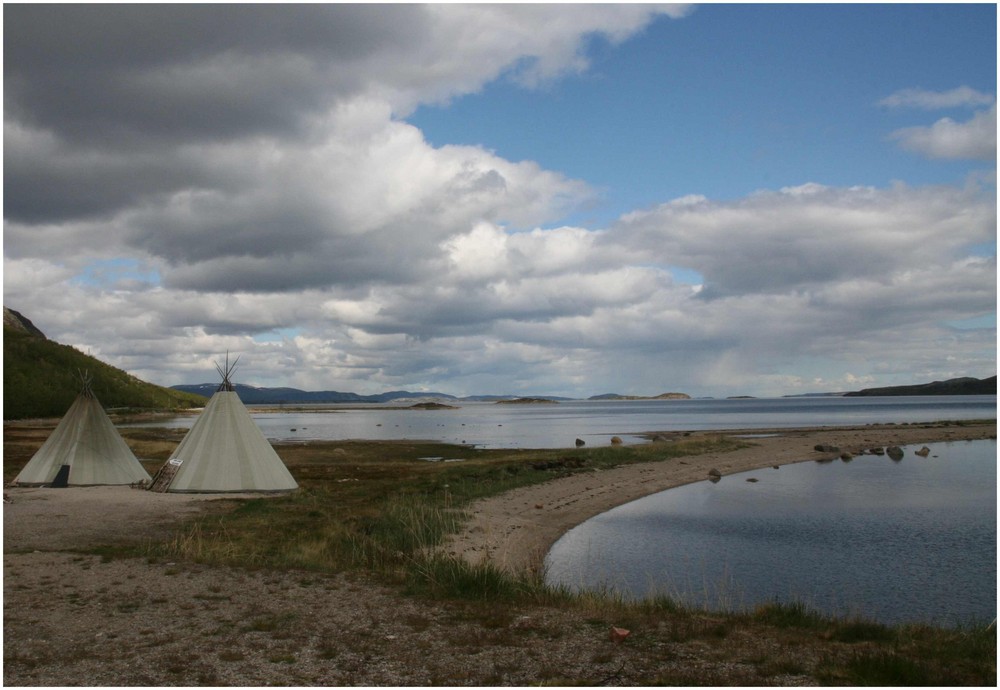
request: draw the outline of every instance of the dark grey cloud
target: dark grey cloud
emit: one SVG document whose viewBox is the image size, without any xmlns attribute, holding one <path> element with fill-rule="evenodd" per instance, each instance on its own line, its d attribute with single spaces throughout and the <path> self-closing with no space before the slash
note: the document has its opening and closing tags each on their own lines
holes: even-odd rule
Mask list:
<svg viewBox="0 0 1000 690">
<path fill-rule="evenodd" d="M 336 285 L 340 290 L 373 283 L 413 283 L 428 276 L 429 267 L 420 258 L 421 248 L 409 255 L 406 247 L 383 237 L 384 252 L 377 251 L 378 242 L 369 237 L 364 240 L 349 237 L 324 242 L 313 252 L 306 250 L 285 253 L 277 252 L 267 256 L 235 255 L 241 245 L 224 248 L 228 255 L 212 260 L 189 259 L 173 267 L 164 280 L 164 287 L 212 293 L 222 293 L 236 291 L 253 293 L 290 292 Z"/>
<path fill-rule="evenodd" d="M 265 190 L 264 196 L 292 209 L 285 242 L 303 252 L 313 249 L 304 216 L 313 213 L 312 224 L 327 217 L 335 235 L 341 222 L 319 199 L 345 195 L 343 173 L 322 188 L 314 182 L 326 174 L 312 149 L 326 146 L 342 160 L 365 155 L 365 137 L 375 136 L 377 146 L 393 135 L 388 122 L 422 102 L 437 102 L 474 89 L 514 66 L 543 61 L 549 73 L 581 64 L 577 53 L 587 33 L 597 31 L 623 38 L 649 21 L 659 10 L 648 8 L 604 8 L 568 13 L 558 8 L 403 5 L 22 5 L 5 6 L 4 79 L 5 129 L 4 220 L 36 224 L 102 218 L 170 202 L 174 196 L 194 190 L 212 195 Z M 454 206 L 472 207 L 485 195 L 501 193 L 509 183 L 500 172 L 472 169 L 435 200 L 421 203 L 450 215 Z M 163 253 L 170 260 L 195 247 L 198 233 L 206 236 L 206 255 L 213 256 L 214 236 L 229 238 L 227 229 L 209 230 L 202 224 L 177 230 L 186 247 Z M 162 245 L 157 236 L 138 239 L 136 245 L 158 252 Z M 391 151 L 398 166 L 406 163 L 405 151 Z M 560 23 L 544 22 L 545 15 L 559 15 Z"/>
<path fill-rule="evenodd" d="M 399 21 L 384 21 L 385 7 L 355 5 L 124 5 L 9 5 L 5 7 L 5 110 L 23 123 L 53 131 L 73 140 L 118 145 L 156 139 L 194 141 L 282 131 L 297 127 L 301 116 L 363 86 L 354 63 L 383 50 L 403 51 L 419 33 L 425 13 L 417 6 L 392 6 L 392 14 Z"/>
<path fill-rule="evenodd" d="M 280 258 L 318 250 L 327 231 L 315 217 L 301 213 L 294 209 L 240 209 L 237 205 L 225 204 L 217 209 L 212 209 L 212 199 L 205 200 L 203 209 L 196 201 L 193 208 L 187 207 L 177 214 L 167 213 L 155 213 L 147 220 L 136 220 L 131 223 L 132 235 L 130 244 L 176 264 L 210 261 L 222 257 Z"/>
<path fill-rule="evenodd" d="M 418 6 L 407 5 L 321 4 L 314 5 L 298 4 L 148 4 L 11 4 L 4 8 L 5 23 L 11 31 L 5 39 L 5 61 L 42 66 L 78 65 L 91 68 L 140 67 L 200 58 L 227 51 L 276 52 L 294 49 L 334 57 L 373 54 L 387 43 L 403 43 L 423 26 L 423 13 Z M 391 11 L 396 21 L 385 21 L 385 13 Z"/>
<path fill-rule="evenodd" d="M 50 136 L 29 133 L 14 126 L 6 126 L 4 138 L 4 217 L 8 220 L 29 223 L 48 223 L 101 217 L 122 208 L 168 192 L 209 183 L 210 179 L 199 164 L 179 157 L 167 147 L 150 147 L 142 151 L 124 152 L 109 149 L 82 149 L 63 145 Z"/>
<path fill-rule="evenodd" d="M 335 102 L 365 89 L 371 76 L 360 65 L 365 59 L 386 50 L 405 51 L 420 33 L 424 13 L 417 5 L 390 8 L 398 22 L 385 22 L 382 8 L 353 5 L 22 5 L 5 5 L 4 68 L 5 148 L 4 177 L 4 218 L 24 222 L 51 222 L 76 217 L 99 217 L 141 202 L 152 194 L 168 194 L 188 188 L 224 186 L 230 184 L 191 148 L 261 136 L 303 137 L 303 123 Z"/>
</svg>

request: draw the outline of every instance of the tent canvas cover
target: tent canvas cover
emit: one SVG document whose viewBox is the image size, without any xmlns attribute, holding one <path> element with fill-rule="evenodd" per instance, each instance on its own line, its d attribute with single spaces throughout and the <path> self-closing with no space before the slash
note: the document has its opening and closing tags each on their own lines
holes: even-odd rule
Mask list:
<svg viewBox="0 0 1000 690">
<path fill-rule="evenodd" d="M 230 367 L 227 360 L 226 369 L 218 368 L 223 377 L 223 383 L 210 400 L 187 434 L 158 474 L 152 488 L 158 489 L 161 477 L 170 477 L 165 489 L 169 492 L 279 492 L 296 490 L 298 485 L 257 425 L 229 382 L 235 363 Z"/>
<path fill-rule="evenodd" d="M 83 374 L 83 389 L 49 437 L 16 477 L 14 483 L 18 485 L 47 485 L 52 483 L 62 466 L 69 465 L 68 486 L 121 485 L 150 480 L 149 476 L 120 435 L 90 388 L 91 378 Z"/>
</svg>

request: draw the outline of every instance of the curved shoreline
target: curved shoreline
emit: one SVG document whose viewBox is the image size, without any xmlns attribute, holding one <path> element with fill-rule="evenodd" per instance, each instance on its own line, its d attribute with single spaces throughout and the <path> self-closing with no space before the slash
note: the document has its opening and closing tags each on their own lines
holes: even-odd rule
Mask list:
<svg viewBox="0 0 1000 690">
<path fill-rule="evenodd" d="M 545 557 L 551 547 L 566 531 L 592 517 L 620 505 L 663 490 L 707 479 L 709 469 L 717 469 L 724 477 L 746 471 L 801 462 L 837 458 L 840 454 L 813 450 L 816 444 L 835 446 L 856 455 L 868 448 L 938 442 L 996 438 L 996 420 L 979 420 L 960 424 L 948 422 L 906 425 L 868 425 L 849 427 L 816 427 L 789 429 L 742 429 L 692 432 L 691 436 L 748 436 L 751 446 L 729 452 L 687 456 L 664 461 L 624 466 L 605 471 L 573 475 L 533 486 L 520 488 L 476 502 L 467 508 L 470 518 L 462 532 L 452 536 L 441 548 L 446 553 L 476 564 L 487 562 L 516 574 L 541 576 Z"/>
</svg>

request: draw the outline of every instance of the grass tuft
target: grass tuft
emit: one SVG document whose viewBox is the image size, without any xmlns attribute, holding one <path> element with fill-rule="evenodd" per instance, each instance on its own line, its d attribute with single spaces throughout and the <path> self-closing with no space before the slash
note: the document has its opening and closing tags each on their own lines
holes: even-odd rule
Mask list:
<svg viewBox="0 0 1000 690">
<path fill-rule="evenodd" d="M 915 659 L 904 657 L 892 651 L 877 650 L 869 652 L 857 652 L 844 665 L 847 680 L 849 684 L 859 686 L 939 686 L 944 685 L 928 666 Z"/>
<path fill-rule="evenodd" d="M 757 607 L 752 615 L 753 620 L 780 628 L 823 629 L 829 626 L 830 618 L 811 609 L 801 602 L 772 602 Z"/>
<path fill-rule="evenodd" d="M 495 601 L 515 601 L 536 600 L 540 598 L 544 589 L 541 583 L 533 583 L 513 575 L 489 563 L 472 564 L 460 559 L 435 554 L 414 561 L 406 582 L 408 591 L 438 598 Z"/>
</svg>

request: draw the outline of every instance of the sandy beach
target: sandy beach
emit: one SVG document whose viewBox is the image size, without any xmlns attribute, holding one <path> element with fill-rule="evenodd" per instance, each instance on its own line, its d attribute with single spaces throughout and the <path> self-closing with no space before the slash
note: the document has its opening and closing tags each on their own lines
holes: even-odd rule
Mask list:
<svg viewBox="0 0 1000 690">
<path fill-rule="evenodd" d="M 601 472 L 574 475 L 482 500 L 470 507 L 471 518 L 462 532 L 451 539 L 444 548 L 446 553 L 477 563 L 486 560 L 513 572 L 540 573 L 547 552 L 563 533 L 591 517 L 633 500 L 674 487 L 707 479 L 709 470 L 718 470 L 725 482 L 727 475 L 794 463 L 838 458 L 843 451 L 859 456 L 868 449 L 936 442 L 996 438 L 995 420 L 971 425 L 928 424 L 760 430 L 728 430 L 724 432 L 693 432 L 692 435 L 724 435 L 744 437 L 751 446 L 735 451 L 680 458 L 668 461 L 621 467 Z M 818 445 L 838 447 L 840 452 L 821 452 L 814 449 Z"/>
</svg>

